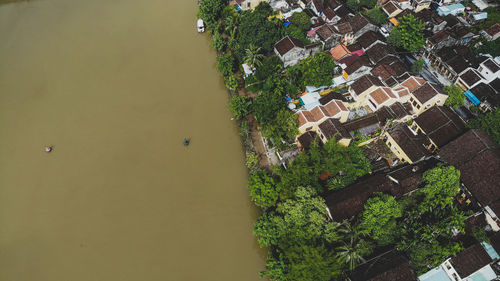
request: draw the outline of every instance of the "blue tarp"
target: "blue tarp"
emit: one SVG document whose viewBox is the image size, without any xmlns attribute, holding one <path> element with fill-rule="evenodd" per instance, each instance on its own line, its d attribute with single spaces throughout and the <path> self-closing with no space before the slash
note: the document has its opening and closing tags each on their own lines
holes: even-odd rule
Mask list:
<svg viewBox="0 0 500 281">
<path fill-rule="evenodd" d="M 465 96 L 476 106 L 480 104 L 481 103 L 479 99 L 469 90 L 465 92 L 464 91 Z"/>
<path fill-rule="evenodd" d="M 283 26 L 287 27 L 287 26 L 291 24 L 289 23 L 291 22 L 287 21 L 283 23 Z"/>
</svg>

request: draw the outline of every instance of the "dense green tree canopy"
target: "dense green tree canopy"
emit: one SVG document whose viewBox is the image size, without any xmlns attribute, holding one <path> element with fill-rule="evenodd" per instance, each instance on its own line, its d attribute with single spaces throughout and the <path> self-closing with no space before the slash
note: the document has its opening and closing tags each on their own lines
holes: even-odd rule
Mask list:
<svg viewBox="0 0 500 281">
<path fill-rule="evenodd" d="M 291 111 L 283 107 L 277 114 L 275 118 L 269 122 L 262 124 L 261 129 L 263 136 L 267 138 L 272 140 L 275 145 L 279 146 L 282 144 L 280 140 L 291 141 L 298 133 L 298 123 L 297 116 Z"/>
<path fill-rule="evenodd" d="M 399 25 L 392 30 L 390 35 L 388 39 L 388 42 L 396 47 L 400 47 L 408 51 L 412 52 L 416 52 L 422 49 L 424 45 L 425 41 L 424 34 L 424 23 L 410 14 L 405 16 L 400 20 Z"/>
<path fill-rule="evenodd" d="M 329 281 L 333 278 L 340 275 L 341 271 L 341 267 L 338 261 L 339 259 L 335 253 L 326 249 L 324 245 L 313 246 L 305 245 L 295 245 L 285 250 L 285 257 L 290 265 L 288 274 L 287 275 L 287 280 L 306 281 Z"/>
<path fill-rule="evenodd" d="M 368 232 L 371 238 L 380 244 L 385 245 L 393 242 L 398 232 L 398 228 L 396 220 L 402 216 L 402 208 L 394 198 L 394 197 L 387 194 L 377 194 L 365 203 L 363 212 L 360 216 L 359 225 L 360 228 Z"/>
<path fill-rule="evenodd" d="M 460 171 L 452 166 L 437 165 L 437 167 L 427 171 L 424 174 L 422 180 L 425 184 L 425 186 L 417 191 L 417 196 L 423 196 L 422 203 L 418 204 L 421 210 L 426 210 L 430 208 L 442 208 L 452 205 L 455 195 L 459 192 L 460 184 Z"/>
<path fill-rule="evenodd" d="M 202 0 L 199 6 L 199 9 L 198 16 L 202 18 L 209 29 L 213 30 L 214 28 L 215 23 L 217 22 L 220 17 L 222 12 L 226 6 L 227 1 L 225 0 Z"/>
<path fill-rule="evenodd" d="M 331 56 L 327 53 L 321 52 L 307 58 L 303 60 L 298 64 L 294 66 L 287 69 L 287 75 L 291 82 L 296 85 L 301 89 L 305 89 L 306 86 L 328 86 L 332 84 L 332 80 L 334 72 L 335 64 Z"/>
<path fill-rule="evenodd" d="M 255 98 L 252 109 L 256 118 L 259 123 L 264 124 L 272 121 L 276 117 L 278 112 L 282 109 L 286 107 L 286 103 L 284 97 L 280 95 L 278 95 L 273 92 L 269 91 L 265 91 Z"/>
<path fill-rule="evenodd" d="M 443 91 L 448 95 L 448 97 L 445 103 L 445 105 L 457 108 L 464 105 L 465 103 L 465 94 L 464 96 L 462 89 L 458 86 L 453 84 L 448 86 L 443 87 Z"/>
<path fill-rule="evenodd" d="M 425 61 L 422 59 L 418 59 L 420 60 L 416 60 L 412 63 L 411 70 L 412 73 L 418 75 L 423 69 L 425 65 Z"/>
<path fill-rule="evenodd" d="M 253 10 L 246 10 L 241 13 L 241 20 L 239 30 L 240 35 L 238 36 L 237 43 L 238 48 L 235 51 L 239 60 L 242 61 L 245 55 L 245 50 L 249 48 L 252 45 L 262 48 L 262 52 L 265 54 L 272 51 L 275 43 L 279 41 L 284 34 L 281 22 L 277 18 L 268 19 L 274 13 L 267 2 L 262 2 Z"/>
<path fill-rule="evenodd" d="M 388 18 L 386 13 L 379 7 L 375 7 L 365 12 L 366 16 L 367 16 L 371 19 L 376 23 L 378 24 L 382 24 L 388 21 Z"/>
<path fill-rule="evenodd" d="M 485 114 L 481 114 L 478 118 L 468 121 L 468 127 L 477 129 L 481 129 L 487 132 L 496 142 L 500 144 L 500 108 L 497 108 L 493 111 Z"/>
<path fill-rule="evenodd" d="M 271 175 L 264 170 L 257 170 L 252 172 L 249 178 L 248 183 L 248 187 L 250 191 L 250 196 L 252 200 L 257 206 L 262 207 L 271 207 L 275 205 L 278 199 L 279 188 L 276 184 L 274 180 Z"/>
<path fill-rule="evenodd" d="M 234 72 L 235 64 L 235 60 L 231 52 L 217 56 L 216 63 L 217 68 L 221 74 L 225 77 L 232 75 Z"/>
<path fill-rule="evenodd" d="M 243 96 L 234 95 L 236 96 L 233 96 L 231 101 L 230 104 L 230 108 L 234 115 L 236 119 L 241 119 L 248 115 L 250 113 L 252 101 L 248 98 Z"/>
<path fill-rule="evenodd" d="M 281 198 L 288 198 L 295 192 L 295 188 L 299 186 L 311 186 L 321 193 L 324 189 L 325 182 L 319 177 L 322 177 L 329 182 L 328 188 L 341 188 L 354 182 L 359 177 L 363 176 L 371 171 L 371 167 L 369 162 L 359 147 L 355 146 L 345 147 L 339 144 L 333 139 L 332 139 L 322 146 L 315 144 L 308 150 L 302 153 L 289 165 L 288 169 L 277 171 L 281 177 L 281 183 L 282 187 L 280 195 Z"/>
</svg>

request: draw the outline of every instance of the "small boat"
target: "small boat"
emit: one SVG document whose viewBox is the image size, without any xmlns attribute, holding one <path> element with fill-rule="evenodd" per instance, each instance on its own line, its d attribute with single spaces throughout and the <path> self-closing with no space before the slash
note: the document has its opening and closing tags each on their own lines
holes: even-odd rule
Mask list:
<svg viewBox="0 0 500 281">
<path fill-rule="evenodd" d="M 53 148 L 52 146 L 45 146 L 44 149 L 44 151 L 48 153 L 52 152 Z"/>
<path fill-rule="evenodd" d="M 190 143 L 190 139 L 185 138 L 183 142 L 184 146 L 188 146 Z"/>
<path fill-rule="evenodd" d="M 205 32 L 205 25 L 202 19 L 201 18 L 197 20 L 197 28 L 199 33 L 201 33 Z"/>
</svg>

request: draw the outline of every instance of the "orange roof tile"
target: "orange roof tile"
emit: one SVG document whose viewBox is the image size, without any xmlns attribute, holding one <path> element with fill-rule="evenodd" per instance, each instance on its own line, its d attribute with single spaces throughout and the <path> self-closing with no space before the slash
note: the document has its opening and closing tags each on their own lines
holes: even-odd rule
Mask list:
<svg viewBox="0 0 500 281">
<path fill-rule="evenodd" d="M 302 111 L 303 114 L 305 118 L 308 122 L 315 122 L 316 120 L 314 118 L 313 114 L 309 111 Z"/>
<path fill-rule="evenodd" d="M 332 117 L 336 116 L 341 110 L 340 109 L 336 102 L 333 100 L 332 100 L 324 106 L 328 111 L 330 115 L 328 116 Z"/>
<path fill-rule="evenodd" d="M 401 85 L 407 88 L 408 88 L 409 91 L 412 92 L 416 89 L 421 85 L 414 77 L 413 77 L 408 78 L 408 79 L 401 83 Z"/>
<path fill-rule="evenodd" d="M 314 107 L 311 111 L 310 111 L 314 117 L 314 121 L 316 122 L 323 118 L 324 117 L 325 117 L 324 113 L 321 110 L 319 106 Z"/>
<path fill-rule="evenodd" d="M 343 103 L 342 101 L 337 100 L 336 102 L 338 106 L 339 106 L 342 111 L 348 111 L 346 107 Z"/>
<path fill-rule="evenodd" d="M 302 112 L 298 112 L 296 115 L 298 116 L 299 127 L 300 127 L 307 123 L 307 121 L 304 116 Z"/>
<path fill-rule="evenodd" d="M 381 88 L 376 89 L 376 90 L 369 94 L 377 103 L 379 105 L 383 104 L 383 103 L 389 99 L 389 97 L 386 93 L 382 88 Z"/>
<path fill-rule="evenodd" d="M 339 44 L 334 48 L 329 51 L 335 61 L 339 60 L 350 53 L 350 52 L 345 45 L 341 44 Z"/>
</svg>

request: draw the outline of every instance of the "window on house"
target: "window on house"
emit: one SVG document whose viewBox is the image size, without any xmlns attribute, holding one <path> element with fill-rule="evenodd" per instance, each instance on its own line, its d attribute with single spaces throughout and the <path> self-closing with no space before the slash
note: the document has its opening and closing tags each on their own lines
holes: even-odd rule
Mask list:
<svg viewBox="0 0 500 281">
<path fill-rule="evenodd" d="M 477 71 L 482 72 L 482 68 L 483 70 L 482 66 L 477 69 L 479 70 Z"/>
<path fill-rule="evenodd" d="M 249 3 L 251 2 L 247 3 L 247 7 L 250 8 L 251 7 L 251 3 Z"/>
<path fill-rule="evenodd" d="M 312 125 L 311 127 L 306 128 L 306 131 L 310 131 L 312 129 Z"/>
<path fill-rule="evenodd" d="M 421 106 L 417 104 L 416 107 L 418 109 L 422 108 L 421 107 Z"/>
<path fill-rule="evenodd" d="M 370 99 L 369 100 L 370 103 L 376 111 L 377 107 L 374 102 Z"/>
</svg>

